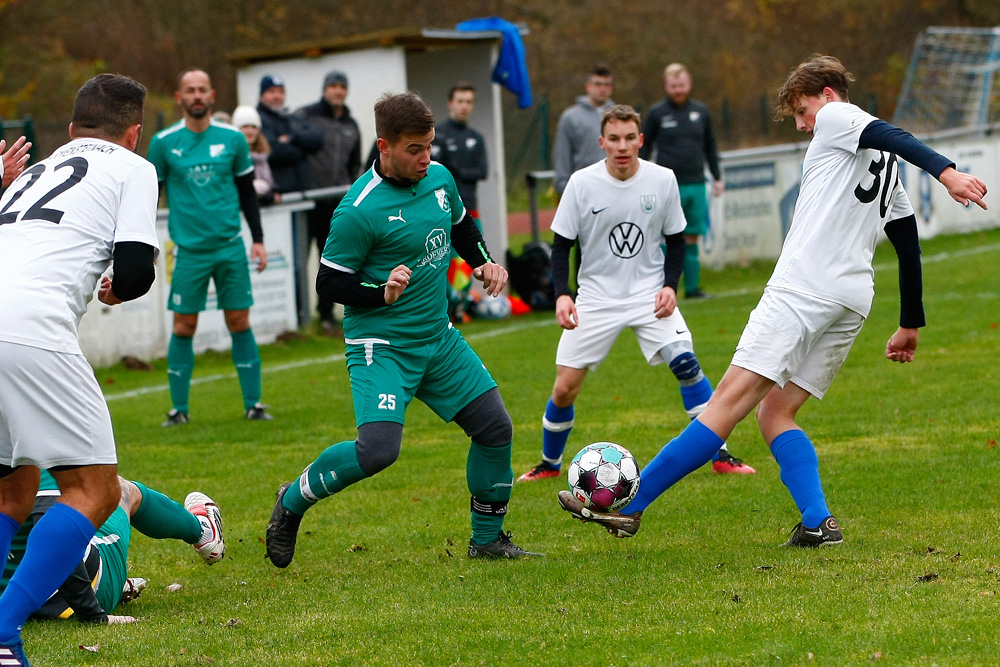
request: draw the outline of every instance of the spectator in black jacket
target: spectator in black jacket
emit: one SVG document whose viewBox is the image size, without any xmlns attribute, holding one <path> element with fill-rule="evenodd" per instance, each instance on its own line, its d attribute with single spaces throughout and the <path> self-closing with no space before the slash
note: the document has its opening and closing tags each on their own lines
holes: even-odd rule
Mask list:
<svg viewBox="0 0 1000 667">
<path fill-rule="evenodd" d="M 706 163 L 713 178 L 713 193 L 717 198 L 724 191 L 714 134 L 708 108 L 701 102 L 690 97 L 692 86 L 690 75 L 684 65 L 675 63 L 667 66 L 664 72 L 666 99 L 650 108 L 643 126 L 645 142 L 639 153 L 640 158 L 648 159 L 655 150 L 655 162 L 673 170 L 677 178 L 684 212 L 687 221 L 684 272 L 685 294 L 687 298 L 701 298 L 707 296 L 700 288 L 700 267 L 698 239 L 708 231 L 709 215 L 704 172 Z"/>
<path fill-rule="evenodd" d="M 307 157 L 313 178 L 313 187 L 322 188 L 352 184 L 357 177 L 361 162 L 360 130 L 345 103 L 348 92 L 348 78 L 344 72 L 333 70 L 324 77 L 322 97 L 318 102 L 299 109 L 295 115 L 322 133 L 322 144 L 320 149 Z M 343 195 L 316 200 L 316 207 L 308 212 L 309 237 L 316 242 L 318 253 L 322 255 L 329 233 L 330 223 L 334 211 Z M 333 335 L 341 333 L 334 317 L 334 303 L 320 296 L 318 307 L 321 328 L 324 334 Z"/>
<path fill-rule="evenodd" d="M 322 147 L 323 137 L 321 132 L 284 110 L 285 98 L 285 82 L 279 75 L 269 74 L 262 78 L 260 86 L 260 102 L 257 107 L 262 123 L 262 130 L 272 149 L 269 160 L 277 191 L 282 193 L 305 190 L 314 186 L 307 158 Z"/>
<path fill-rule="evenodd" d="M 476 190 L 478 182 L 485 179 L 488 173 L 488 164 L 484 137 L 481 133 L 468 126 L 468 120 L 474 108 L 475 102 L 475 88 L 466 82 L 458 82 L 449 91 L 448 106 L 449 118 L 435 126 L 436 133 L 432 149 L 432 158 L 446 167 L 452 174 L 456 182 L 459 193 L 466 208 L 477 221 L 480 219 Z"/>
</svg>

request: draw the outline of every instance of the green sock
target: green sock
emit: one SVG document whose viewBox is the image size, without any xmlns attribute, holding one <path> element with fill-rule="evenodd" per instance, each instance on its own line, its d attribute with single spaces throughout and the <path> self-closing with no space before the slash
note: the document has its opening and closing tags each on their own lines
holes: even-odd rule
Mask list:
<svg viewBox="0 0 1000 667">
<path fill-rule="evenodd" d="M 251 328 L 241 332 L 231 333 L 232 344 L 231 355 L 238 374 L 245 410 L 251 410 L 261 399 L 261 364 L 258 347 Z"/>
<path fill-rule="evenodd" d="M 684 264 L 683 269 L 685 292 L 689 294 L 697 290 L 700 284 L 700 273 L 699 246 L 696 244 L 686 244 L 685 249 Z"/>
<path fill-rule="evenodd" d="M 485 447 L 472 442 L 467 463 L 467 482 L 472 498 L 473 509 L 471 513 L 472 533 L 472 541 L 479 546 L 496 540 L 503 526 L 508 502 L 511 496 L 513 481 L 513 471 L 511 467 L 512 442 L 503 447 Z"/>
<path fill-rule="evenodd" d="M 195 362 L 195 358 L 193 350 L 193 339 L 189 337 L 183 337 L 173 334 L 168 345 L 168 380 L 173 408 L 185 414 L 189 413 L 189 398 L 191 378 Z"/>
<path fill-rule="evenodd" d="M 283 507 L 297 514 L 302 514 L 318 501 L 337 493 L 348 486 L 366 477 L 360 466 L 357 458 L 355 441 L 344 441 L 328 447 L 302 474 L 297 482 L 288 487 L 283 497 Z"/>
<path fill-rule="evenodd" d="M 202 537 L 202 525 L 194 515 L 189 512 L 179 503 L 159 492 L 133 481 L 142 493 L 141 504 L 130 520 L 132 526 L 145 535 L 155 539 L 180 539 L 192 545 Z"/>
</svg>

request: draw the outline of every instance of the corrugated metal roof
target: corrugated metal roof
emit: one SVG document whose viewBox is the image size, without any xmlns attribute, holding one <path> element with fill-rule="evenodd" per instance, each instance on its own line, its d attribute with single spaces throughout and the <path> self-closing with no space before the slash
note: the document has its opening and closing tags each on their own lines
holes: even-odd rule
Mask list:
<svg viewBox="0 0 1000 667">
<path fill-rule="evenodd" d="M 403 46 L 408 53 L 451 47 L 478 40 L 499 40 L 503 35 L 498 31 L 482 31 L 470 32 L 451 29 L 407 27 L 390 29 L 319 41 L 295 42 L 273 47 L 241 50 L 230 53 L 227 60 L 238 67 L 256 63 L 295 58 L 319 57 L 327 54 L 379 47 L 384 48 Z M 525 25 L 517 25 L 521 34 L 529 34 Z"/>
</svg>

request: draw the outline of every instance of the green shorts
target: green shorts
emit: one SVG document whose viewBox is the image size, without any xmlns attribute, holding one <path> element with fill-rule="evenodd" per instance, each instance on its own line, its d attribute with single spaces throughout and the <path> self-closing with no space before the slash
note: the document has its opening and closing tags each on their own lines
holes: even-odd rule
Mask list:
<svg viewBox="0 0 1000 667">
<path fill-rule="evenodd" d="M 194 314 L 205 310 L 209 279 L 214 280 L 218 309 L 234 311 L 249 309 L 253 303 L 249 271 L 249 264 L 245 246 L 241 237 L 237 237 L 226 246 L 217 250 L 200 252 L 188 250 L 178 247 L 176 260 L 171 282 L 168 309 L 183 314 Z"/>
<path fill-rule="evenodd" d="M 429 343 L 403 346 L 374 341 L 353 341 L 348 344 L 346 354 L 351 383 L 357 425 L 382 421 L 403 423 L 406 409 L 414 397 L 418 398 L 446 422 L 450 422 L 458 412 L 476 398 L 497 385 L 485 366 L 456 328 L 449 328 L 442 336 Z"/>
<path fill-rule="evenodd" d="M 687 224 L 684 234 L 701 236 L 706 234 L 708 230 L 709 215 L 706 188 L 704 183 L 698 184 L 679 184 L 679 190 L 682 207 Z"/>
<path fill-rule="evenodd" d="M 96 592 L 99 604 L 109 615 L 120 601 L 127 576 L 127 559 L 130 542 L 131 528 L 129 517 L 124 508 L 119 506 L 98 530 L 91 543 L 96 544 L 102 563 L 100 582 Z"/>
</svg>

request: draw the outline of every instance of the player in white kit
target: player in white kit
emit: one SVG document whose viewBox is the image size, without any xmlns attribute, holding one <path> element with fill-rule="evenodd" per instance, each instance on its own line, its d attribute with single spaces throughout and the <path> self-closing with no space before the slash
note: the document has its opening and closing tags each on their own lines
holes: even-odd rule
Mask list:
<svg viewBox="0 0 1000 667">
<path fill-rule="evenodd" d="M 110 306 L 144 295 L 152 285 L 158 244 L 155 228 L 157 181 L 153 166 L 134 152 L 141 135 L 145 88 L 128 77 L 103 73 L 87 82 L 78 92 L 69 129 L 71 141 L 22 173 L 0 197 L 0 554 L 8 553 L 12 537 L 32 509 L 42 468 L 50 471 L 57 481 L 62 497 L 33 528 L 23 560 L 0 599 L 0 665 L 28 665 L 19 636 L 22 624 L 75 569 L 96 530 L 117 507 L 120 497 L 115 446 L 107 404 L 79 345 L 78 324 L 100 280 L 97 299 Z M 113 261 L 115 278 L 100 277 Z"/>
<path fill-rule="evenodd" d="M 603 113 L 600 142 L 607 159 L 575 172 L 570 178 L 554 218 L 553 279 L 557 299 L 556 318 L 563 331 L 556 356 L 557 378 L 543 417 L 543 460 L 519 479 L 524 482 L 560 475 L 562 455 L 575 418 L 574 404 L 589 369 L 596 370 L 608 354 L 619 334 L 631 327 L 650 366 L 666 363 L 680 383 L 681 400 L 690 418 L 698 416 L 712 396 L 712 385 L 703 373 L 694 352 L 692 336 L 676 302 L 676 287 L 683 268 L 685 222 L 676 178 L 670 169 L 637 158 L 643 141 L 637 112 L 627 105 L 616 105 Z M 722 473 L 753 474 L 755 469 L 730 456 L 723 442 L 714 455 L 713 470 Z M 582 260 L 578 276 L 579 290 L 575 303 L 568 286 L 569 253 L 575 241 L 580 243 Z"/>
<path fill-rule="evenodd" d="M 881 231 L 885 231 L 898 256 L 901 300 L 900 325 L 886 345 L 886 358 L 899 362 L 913 361 L 920 327 L 925 325 L 916 219 L 899 179 L 896 155 L 936 177 L 956 201 L 968 207 L 973 202 L 985 209 L 986 185 L 976 177 L 957 171 L 953 163 L 905 132 L 848 103 L 848 83 L 854 78 L 835 57 L 817 56 L 793 69 L 779 93 L 779 115 L 795 117 L 797 129 L 813 134 L 803 162 L 803 174 L 792 223 L 773 274 L 740 339 L 732 363 L 705 410 L 642 471 L 638 496 L 619 513 L 599 514 L 588 511 L 566 491 L 559 495 L 560 504 L 577 518 L 598 523 L 620 538 L 636 533 L 644 509 L 664 491 L 707 460 L 718 446 L 756 406 L 759 428 L 780 468 L 781 477 L 802 515 L 785 546 L 825 546 L 843 541 L 839 524 L 826 505 L 814 446 L 795 421 L 798 410 L 811 395 L 821 400 L 842 365 L 869 312 L 874 295 L 872 258 Z"/>
</svg>

